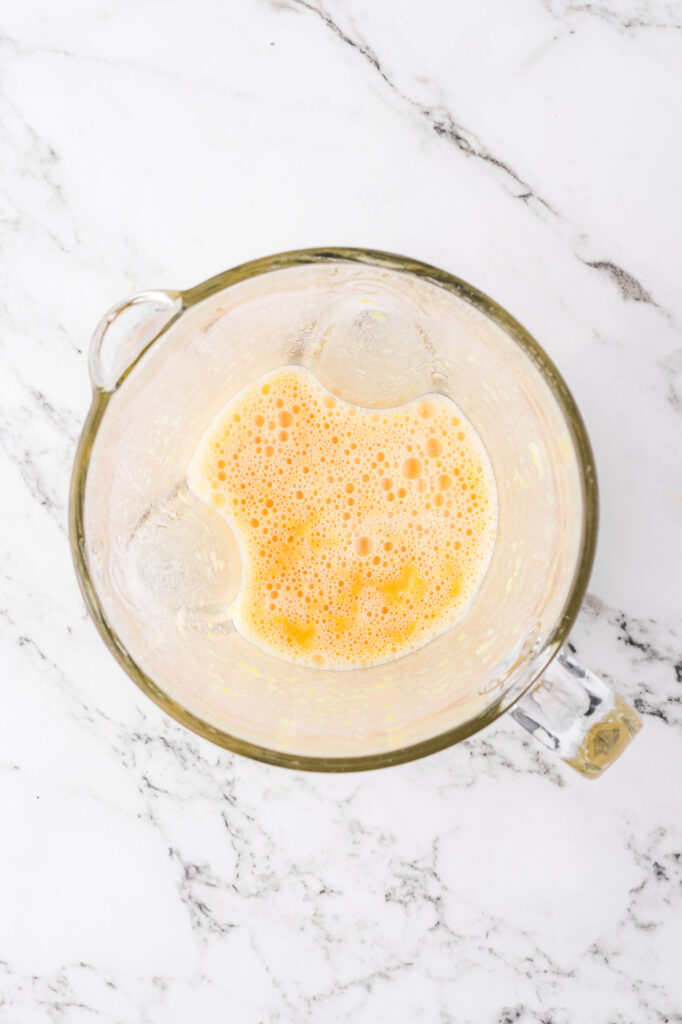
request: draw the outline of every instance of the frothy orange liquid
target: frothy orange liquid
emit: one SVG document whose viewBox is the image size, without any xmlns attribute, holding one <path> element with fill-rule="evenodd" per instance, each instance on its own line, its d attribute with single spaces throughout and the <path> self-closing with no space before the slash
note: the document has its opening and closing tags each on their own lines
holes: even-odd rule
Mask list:
<svg viewBox="0 0 682 1024">
<path fill-rule="evenodd" d="M 238 537 L 242 554 L 242 579 L 233 615 L 236 628 L 259 647 L 292 661 L 315 666 L 350 668 L 390 660 L 419 647 L 455 622 L 468 607 L 489 564 L 496 532 L 497 506 L 494 479 L 486 452 L 471 425 L 451 400 L 436 394 L 394 409 L 370 410 L 334 398 L 307 370 L 286 366 L 257 381 L 229 402 L 204 434 L 187 471 L 190 491 L 223 514 Z"/>
</svg>

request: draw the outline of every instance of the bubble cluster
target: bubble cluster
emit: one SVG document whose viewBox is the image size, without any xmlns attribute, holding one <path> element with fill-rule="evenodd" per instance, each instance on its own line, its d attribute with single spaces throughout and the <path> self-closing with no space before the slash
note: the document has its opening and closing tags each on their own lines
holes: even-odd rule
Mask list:
<svg viewBox="0 0 682 1024">
<path fill-rule="evenodd" d="M 228 403 L 204 434 L 188 469 L 188 485 L 196 496 L 219 511 L 234 529 L 242 550 L 242 579 L 234 616 L 236 628 L 258 646 L 295 662 L 345 669 L 390 660 L 420 646 L 452 624 L 467 608 L 489 564 L 496 533 L 497 507 L 494 477 L 485 451 L 474 429 L 451 400 L 436 394 L 394 409 L 373 410 L 351 405 L 330 394 L 313 375 L 299 367 L 284 367 L 253 383 Z"/>
</svg>

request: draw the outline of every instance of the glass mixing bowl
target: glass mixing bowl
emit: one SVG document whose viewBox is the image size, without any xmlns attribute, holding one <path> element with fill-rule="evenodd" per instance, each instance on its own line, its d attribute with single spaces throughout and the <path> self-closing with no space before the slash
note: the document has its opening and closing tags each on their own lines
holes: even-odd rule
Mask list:
<svg viewBox="0 0 682 1024">
<path fill-rule="evenodd" d="M 449 273 L 407 258 L 368 250 L 334 248 L 283 253 L 239 266 L 186 291 L 149 291 L 125 300 L 106 315 L 94 335 L 90 364 L 94 397 L 76 455 L 71 492 L 71 538 L 77 574 L 90 612 L 109 649 L 144 692 L 179 722 L 221 746 L 274 764 L 322 771 L 363 769 L 407 761 L 460 741 L 508 711 L 547 746 L 587 775 L 596 776 L 615 759 L 641 725 L 637 715 L 598 678 L 559 652 L 583 600 L 594 555 L 597 527 L 597 489 L 590 445 L 577 407 L 556 368 L 527 331 L 495 302 Z M 386 664 L 341 672 L 293 665 L 256 648 L 235 630 L 228 612 L 241 578 L 238 547 L 225 519 L 190 495 L 185 479 L 188 463 L 206 426 L 231 396 L 255 378 L 286 363 L 306 366 L 331 391 L 347 401 L 380 410 L 435 392 L 449 394 L 471 420 L 487 449 L 495 474 L 499 503 L 498 535 L 490 566 L 472 606 L 455 625 L 424 647 Z"/>
</svg>

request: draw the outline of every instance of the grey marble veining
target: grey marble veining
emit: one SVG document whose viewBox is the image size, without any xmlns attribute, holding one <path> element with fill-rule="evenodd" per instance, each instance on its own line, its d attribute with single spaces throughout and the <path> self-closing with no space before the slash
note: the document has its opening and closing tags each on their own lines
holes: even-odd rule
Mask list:
<svg viewBox="0 0 682 1024">
<path fill-rule="evenodd" d="M 2 473 L 0 789 L 4 824 L 0 856 L 0 1022 L 274 1023 L 412 1021 L 446 1024 L 616 1024 L 682 1022 L 682 650 L 680 526 L 682 517 L 682 306 L 679 287 L 682 14 L 671 0 L 531 0 L 470 4 L 289 0 L 124 5 L 70 0 L 56 9 L 41 1 L 7 7 L 0 18 L 0 469 Z M 589 594 L 571 639 L 578 658 L 613 682 L 642 714 L 646 727 L 623 759 L 596 785 L 583 782 L 504 719 L 465 743 L 421 762 L 373 773 L 327 777 L 285 772 L 231 756 L 185 732 L 148 703 L 109 657 L 86 616 L 71 567 L 66 534 L 68 482 L 77 436 L 90 400 L 85 355 L 93 326 L 113 301 L 139 288 L 187 286 L 237 262 L 280 249 L 350 243 L 406 253 L 449 269 L 497 298 L 534 333 L 561 369 L 580 404 L 595 450 L 603 500 L 600 542 Z"/>
</svg>

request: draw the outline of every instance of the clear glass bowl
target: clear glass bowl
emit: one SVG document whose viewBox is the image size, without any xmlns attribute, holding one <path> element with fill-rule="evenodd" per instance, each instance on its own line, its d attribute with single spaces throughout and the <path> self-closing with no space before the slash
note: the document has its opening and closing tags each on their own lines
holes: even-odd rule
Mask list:
<svg viewBox="0 0 682 1024">
<path fill-rule="evenodd" d="M 71 493 L 71 538 L 77 573 L 90 612 L 109 649 L 144 692 L 182 724 L 223 747 L 274 764 L 325 771 L 375 768 L 425 755 L 466 738 L 517 703 L 545 671 L 566 638 L 583 600 L 593 559 L 597 529 L 597 491 L 594 462 L 581 416 L 557 369 L 527 331 L 494 301 L 450 274 L 408 258 L 373 251 L 336 248 L 285 253 L 244 264 L 187 291 L 143 292 L 112 309 L 97 328 L 91 351 L 93 401 L 76 454 Z M 266 654 L 241 637 L 228 618 L 240 574 L 238 548 L 223 518 L 194 499 L 184 483 L 188 462 L 206 425 L 233 394 L 259 375 L 287 363 L 307 366 L 328 389 L 349 401 L 376 408 L 395 406 L 432 391 L 450 395 L 474 424 L 490 455 L 499 495 L 499 529 L 492 562 L 472 607 L 452 628 L 420 650 L 384 665 L 339 672 L 300 667 Z M 595 762 L 580 753 L 596 720 L 613 721 L 617 699 L 606 686 L 596 703 L 583 680 L 568 698 L 549 677 L 517 711 L 518 720 L 568 760 Z M 636 716 L 630 712 L 602 767 L 637 727 Z M 569 722 L 564 710 L 574 701 Z"/>
</svg>

